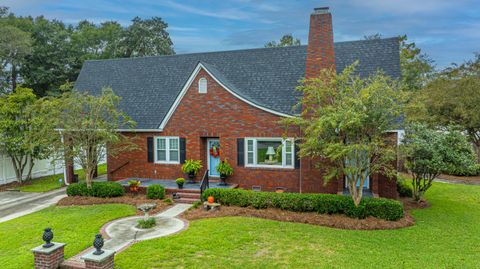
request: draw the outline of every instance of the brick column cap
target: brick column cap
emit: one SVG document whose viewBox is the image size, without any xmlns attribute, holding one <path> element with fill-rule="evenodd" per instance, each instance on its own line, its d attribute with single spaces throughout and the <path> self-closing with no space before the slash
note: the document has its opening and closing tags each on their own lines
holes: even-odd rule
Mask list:
<svg viewBox="0 0 480 269">
<path fill-rule="evenodd" d="M 104 253 L 103 253 L 100 255 L 93 255 L 94 251 L 92 251 L 82 256 L 81 255 L 81 259 L 94 262 L 96 263 L 100 263 L 104 261 L 114 255 L 116 252 L 112 250 L 103 249 Z"/>
<path fill-rule="evenodd" d="M 46 254 L 50 254 L 61 248 L 63 248 L 66 244 L 64 243 L 52 242 L 50 242 L 54 244 L 53 246 L 48 248 L 44 248 L 43 245 L 41 245 L 30 250 L 34 253 Z"/>
</svg>

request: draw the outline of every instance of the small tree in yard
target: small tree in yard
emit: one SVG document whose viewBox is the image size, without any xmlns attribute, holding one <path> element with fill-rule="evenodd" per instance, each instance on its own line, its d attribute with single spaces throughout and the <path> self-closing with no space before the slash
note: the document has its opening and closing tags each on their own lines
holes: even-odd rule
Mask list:
<svg viewBox="0 0 480 269">
<path fill-rule="evenodd" d="M 342 73 L 336 74 L 334 70 L 323 70 L 318 78 L 305 80 L 297 89 L 303 92 L 303 98 L 299 104 L 303 109 L 301 117 L 292 118 L 285 120 L 286 124 L 298 126 L 302 129 L 303 135 L 299 153 L 300 157 L 320 158 L 328 161 L 317 164 L 321 166 L 327 166 L 326 180 L 345 176 L 350 194 L 356 206 L 360 204 L 363 194 L 363 186 L 367 178 L 374 173 L 390 174 L 394 172 L 392 165 L 395 155 L 395 147 L 385 140 L 385 132 L 396 128 L 392 125 L 400 115 L 403 97 L 401 91 L 397 90 L 396 83 L 380 73 L 364 79 L 354 74 L 356 63 L 344 69 Z"/>
<path fill-rule="evenodd" d="M 26 180 L 31 179 L 32 173 L 32 169 L 37 159 L 45 159 L 51 156 L 54 151 L 53 145 L 59 137 L 54 131 L 54 126 L 55 122 L 51 114 L 52 109 L 48 100 L 44 99 L 38 99 L 31 89 L 18 87 L 13 92 L 4 96 L 0 97 L 0 152 L 10 157 L 16 174 L 17 181 L 22 181 L 26 170 Z"/>
<path fill-rule="evenodd" d="M 116 96 L 111 89 L 103 89 L 101 96 L 94 96 L 79 92 L 75 90 L 63 94 L 61 98 L 62 108 L 59 112 L 58 119 L 58 126 L 67 141 L 67 147 L 62 142 L 63 151 L 66 156 L 74 158 L 76 162 L 80 164 L 85 172 L 87 187 L 91 187 L 95 169 L 101 157 L 105 155 L 108 145 L 108 154 L 113 157 L 120 152 L 133 149 L 134 145 L 130 140 L 117 131 L 121 128 L 126 129 L 132 127 L 135 123 L 122 112 L 117 109 L 120 101 L 120 97 Z"/>
<path fill-rule="evenodd" d="M 463 134 L 454 130 L 444 131 L 440 131 L 428 128 L 424 125 L 418 124 L 413 124 L 405 129 L 405 134 L 401 148 L 406 160 L 406 167 L 412 175 L 413 196 L 416 201 L 420 201 L 427 190 L 431 187 L 433 180 L 443 172 L 448 171 L 455 167 L 459 169 L 466 169 L 475 163 L 475 155 L 471 145 Z"/>
</svg>

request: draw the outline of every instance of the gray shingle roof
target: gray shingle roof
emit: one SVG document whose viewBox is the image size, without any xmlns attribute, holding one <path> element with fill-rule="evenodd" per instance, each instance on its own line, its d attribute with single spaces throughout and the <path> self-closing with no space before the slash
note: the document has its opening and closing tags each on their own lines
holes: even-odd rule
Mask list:
<svg viewBox="0 0 480 269">
<path fill-rule="evenodd" d="M 85 62 L 75 85 L 77 89 L 94 94 L 100 94 L 102 87 L 111 87 L 117 95 L 122 96 L 121 109 L 137 122 L 137 129 L 157 129 L 174 101 L 198 63 L 202 63 L 214 76 L 231 90 L 246 99 L 254 103 L 285 114 L 294 114 L 292 107 L 297 103 L 300 93 L 295 89 L 305 72 L 306 46 L 295 46 L 293 47 L 252 49 L 231 51 L 185 54 L 176 55 L 89 61 Z M 334 45 L 337 70 L 339 72 L 358 59 L 360 63 L 357 70 L 361 76 L 367 76 L 378 70 L 383 70 L 385 74 L 395 78 L 400 77 L 399 43 L 397 37 L 388 39 L 339 42 Z"/>
</svg>

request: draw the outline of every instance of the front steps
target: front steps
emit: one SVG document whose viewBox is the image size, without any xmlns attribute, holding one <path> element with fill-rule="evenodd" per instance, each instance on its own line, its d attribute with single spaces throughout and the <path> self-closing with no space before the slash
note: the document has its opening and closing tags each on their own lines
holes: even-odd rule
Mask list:
<svg viewBox="0 0 480 269">
<path fill-rule="evenodd" d="M 174 201 L 177 203 L 185 203 L 192 204 L 196 202 L 199 202 L 201 197 L 200 196 L 200 192 L 201 191 L 195 192 L 190 191 L 188 192 L 179 191 L 175 193 L 175 196 Z"/>
</svg>

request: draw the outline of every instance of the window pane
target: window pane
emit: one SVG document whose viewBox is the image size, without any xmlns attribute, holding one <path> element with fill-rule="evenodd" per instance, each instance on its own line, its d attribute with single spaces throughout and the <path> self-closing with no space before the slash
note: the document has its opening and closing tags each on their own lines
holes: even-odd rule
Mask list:
<svg viewBox="0 0 480 269">
<path fill-rule="evenodd" d="M 258 164 L 265 165 L 282 165 L 282 142 L 281 140 L 275 141 L 266 141 L 258 140 L 257 143 L 257 160 Z"/>
<path fill-rule="evenodd" d="M 292 164 L 292 155 L 291 153 L 287 153 L 286 156 L 286 164 L 287 166 L 291 166 Z"/>
<path fill-rule="evenodd" d="M 160 161 L 166 161 L 166 150 L 157 150 L 157 160 Z"/>
<path fill-rule="evenodd" d="M 157 143 L 158 149 L 165 150 L 166 148 L 166 143 L 165 138 L 158 138 Z"/>
<path fill-rule="evenodd" d="M 248 144 L 247 152 L 248 150 L 249 152 L 252 151 L 253 153 L 253 142 L 255 141 L 251 140 L 248 140 L 247 144 Z"/>
<path fill-rule="evenodd" d="M 179 161 L 179 156 L 178 152 L 179 154 L 178 150 L 170 150 L 170 161 Z"/>
<path fill-rule="evenodd" d="M 291 153 L 292 151 L 292 144 L 290 140 L 286 140 L 285 142 L 286 148 L 287 149 L 285 149 L 287 153 Z"/>
<path fill-rule="evenodd" d="M 253 152 L 249 152 L 247 156 L 247 163 L 249 164 L 253 164 L 254 162 L 254 157 Z"/>
<path fill-rule="evenodd" d="M 175 149 L 173 150 L 178 150 L 178 139 L 176 138 L 170 138 L 169 141 L 170 150 Z"/>
</svg>

